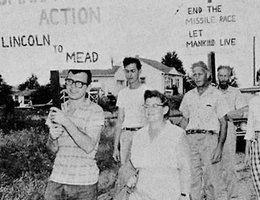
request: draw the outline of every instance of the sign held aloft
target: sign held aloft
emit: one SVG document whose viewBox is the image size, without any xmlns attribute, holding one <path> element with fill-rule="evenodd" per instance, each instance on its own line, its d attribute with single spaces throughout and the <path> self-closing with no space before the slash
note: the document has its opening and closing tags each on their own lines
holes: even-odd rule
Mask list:
<svg viewBox="0 0 260 200">
<path fill-rule="evenodd" d="M 108 38 L 110 38 L 109 20 L 110 16 L 109 13 L 110 7 L 109 2 L 89 0 L 82 1 L 68 0 L 0 0 L 0 16 L 2 20 L 0 22 L 0 41 L 1 63 L 5 66 L 15 65 L 15 67 L 28 68 L 46 68 L 46 70 L 55 69 L 74 68 L 97 69 L 110 68 L 110 46 Z"/>
</svg>

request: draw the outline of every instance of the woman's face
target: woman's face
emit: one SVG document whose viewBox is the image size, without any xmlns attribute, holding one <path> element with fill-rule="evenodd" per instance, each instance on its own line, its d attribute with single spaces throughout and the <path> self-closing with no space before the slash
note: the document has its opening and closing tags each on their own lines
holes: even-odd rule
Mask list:
<svg viewBox="0 0 260 200">
<path fill-rule="evenodd" d="M 148 121 L 148 122 L 152 122 L 161 121 L 164 119 L 164 114 L 166 114 L 168 110 L 168 107 L 163 107 L 163 105 L 160 99 L 161 98 L 154 97 L 146 99 L 144 106 L 145 110 L 145 114 Z"/>
</svg>

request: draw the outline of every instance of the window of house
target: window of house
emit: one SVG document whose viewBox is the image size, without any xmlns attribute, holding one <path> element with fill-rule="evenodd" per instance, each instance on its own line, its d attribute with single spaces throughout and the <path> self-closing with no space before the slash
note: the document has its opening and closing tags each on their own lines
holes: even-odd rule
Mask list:
<svg viewBox="0 0 260 200">
<path fill-rule="evenodd" d="M 30 101 L 30 97 L 28 96 L 24 96 L 24 104 L 28 104 Z"/>
<path fill-rule="evenodd" d="M 175 84 L 179 89 L 179 79 L 176 78 L 175 80 Z"/>
<path fill-rule="evenodd" d="M 143 84 L 147 82 L 146 81 L 145 77 L 140 77 L 140 81 L 142 85 Z"/>
<path fill-rule="evenodd" d="M 93 82 L 98 82 L 98 80 L 96 79 L 94 79 Z"/>
</svg>

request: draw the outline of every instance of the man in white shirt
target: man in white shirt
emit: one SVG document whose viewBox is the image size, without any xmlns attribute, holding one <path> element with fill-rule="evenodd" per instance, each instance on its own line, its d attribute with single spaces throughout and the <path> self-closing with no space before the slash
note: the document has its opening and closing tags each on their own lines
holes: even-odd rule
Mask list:
<svg viewBox="0 0 260 200">
<path fill-rule="evenodd" d="M 226 100 L 231 111 L 227 113 L 228 121 L 228 126 L 227 137 L 224 148 L 223 153 L 223 157 L 222 161 L 224 166 L 224 174 L 225 180 L 228 186 L 228 193 L 229 199 L 236 198 L 238 197 L 238 180 L 235 168 L 236 139 L 236 134 L 235 127 L 233 123 L 233 119 L 236 118 L 243 117 L 244 112 L 248 110 L 248 107 L 246 101 L 242 95 L 238 88 L 235 88 L 229 85 L 230 83 L 230 79 L 232 75 L 232 68 L 229 66 L 219 66 L 217 70 L 218 72 L 218 88 L 223 94 Z"/>
<path fill-rule="evenodd" d="M 137 58 L 127 57 L 123 61 L 125 76 L 129 87 L 124 88 L 119 92 L 117 100 L 118 112 L 118 117 L 115 134 L 114 149 L 113 157 L 116 161 L 120 161 L 123 166 L 130 157 L 130 152 L 133 134 L 145 125 L 145 119 L 143 106 L 144 102 L 144 91 L 151 89 L 146 85 L 141 83 L 139 79 L 141 72 L 141 63 Z M 120 145 L 120 151 L 119 148 L 119 143 Z"/>
<path fill-rule="evenodd" d="M 185 94 L 180 107 L 180 110 L 188 123 L 186 128 L 186 132 L 191 151 L 191 170 L 192 176 L 191 195 L 193 200 L 200 200 L 204 198 L 203 196 L 206 195 L 206 199 L 223 200 L 227 200 L 227 187 L 221 175 L 222 173 L 222 164 L 221 162 L 223 149 L 226 138 L 227 130 L 227 125 L 226 114 L 228 113 L 229 109 L 225 99 L 221 92 L 210 84 L 210 72 L 205 63 L 200 61 L 192 65 L 193 78 L 197 87 Z"/>
</svg>

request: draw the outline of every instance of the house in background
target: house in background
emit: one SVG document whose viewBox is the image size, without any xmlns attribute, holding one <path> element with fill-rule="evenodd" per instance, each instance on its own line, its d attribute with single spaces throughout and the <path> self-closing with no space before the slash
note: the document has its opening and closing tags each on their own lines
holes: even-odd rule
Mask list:
<svg viewBox="0 0 260 200">
<path fill-rule="evenodd" d="M 179 94 L 183 94 L 184 89 L 183 86 L 183 81 L 184 75 L 178 72 L 175 68 L 171 68 L 157 61 L 138 57 L 142 65 L 142 70 L 140 78 L 141 83 L 145 83 L 155 89 L 163 93 L 172 94 L 173 94 L 174 89 L 177 88 Z M 116 95 L 117 95 L 119 90 L 127 85 L 124 74 L 124 68 L 120 67 L 115 74 L 116 85 L 117 91 Z"/>
<path fill-rule="evenodd" d="M 35 89 L 30 89 L 26 88 L 25 90 L 21 91 L 17 89 L 13 88 L 12 91 L 13 92 L 12 97 L 14 101 L 19 103 L 19 108 L 27 108 L 32 106 L 31 94 L 37 90 Z"/>
<path fill-rule="evenodd" d="M 172 94 L 174 89 L 177 88 L 179 94 L 183 94 L 183 81 L 184 75 L 180 74 L 175 68 L 171 68 L 166 66 L 159 62 L 154 60 L 142 58 L 138 58 L 142 65 L 142 70 L 140 78 L 141 83 L 145 83 L 157 90 L 164 93 Z M 97 91 L 102 91 L 106 95 L 110 93 L 116 96 L 121 89 L 127 86 L 127 83 L 125 77 L 124 70 L 124 66 L 114 66 L 110 69 L 103 69 L 91 70 L 92 74 L 92 82 L 90 88 L 94 89 Z M 64 85 L 66 76 L 67 76 L 68 70 L 64 70 L 60 72 L 60 83 L 62 87 Z"/>
</svg>

